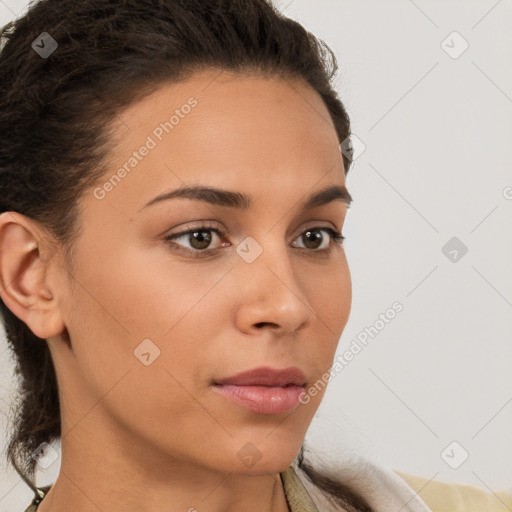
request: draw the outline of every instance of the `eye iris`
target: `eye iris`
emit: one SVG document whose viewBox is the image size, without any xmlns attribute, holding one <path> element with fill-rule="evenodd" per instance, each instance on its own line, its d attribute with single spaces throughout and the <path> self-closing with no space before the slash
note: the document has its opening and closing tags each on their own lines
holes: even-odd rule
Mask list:
<svg viewBox="0 0 512 512">
<path fill-rule="evenodd" d="M 322 238 L 322 234 L 317 230 L 309 230 L 305 232 L 303 236 L 303 240 L 307 240 L 308 241 L 304 243 L 307 248 L 311 248 L 313 249 L 318 248 L 319 245 L 321 245 Z M 313 242 L 313 247 L 310 247 L 307 243 L 311 241 Z M 315 242 L 319 242 L 319 244 L 315 245 Z"/>
<path fill-rule="evenodd" d="M 190 234 L 192 237 L 191 242 L 191 246 L 196 249 L 206 249 L 211 242 L 212 238 L 211 233 L 207 230 L 199 230 L 201 231 L 196 231 Z M 199 242 L 199 247 L 192 242 Z M 203 234 L 207 234 L 206 236 Z"/>
</svg>

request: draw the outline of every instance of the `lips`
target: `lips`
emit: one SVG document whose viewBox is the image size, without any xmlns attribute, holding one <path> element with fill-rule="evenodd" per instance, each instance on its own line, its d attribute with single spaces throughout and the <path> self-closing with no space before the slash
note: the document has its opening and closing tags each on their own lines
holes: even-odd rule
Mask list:
<svg viewBox="0 0 512 512">
<path fill-rule="evenodd" d="M 247 386 L 258 386 L 281 387 L 289 385 L 304 386 L 308 380 L 305 375 L 298 367 L 291 367 L 284 369 L 275 369 L 268 367 L 258 367 L 215 382 L 213 384 L 224 385 Z"/>
<path fill-rule="evenodd" d="M 268 367 L 259 367 L 218 381 L 213 383 L 213 390 L 229 400 L 245 408 L 257 413 L 271 415 L 287 412 L 297 407 L 300 403 L 300 398 L 303 393 L 307 380 L 304 373 L 298 367 L 292 367 L 285 369 L 275 369 Z"/>
</svg>

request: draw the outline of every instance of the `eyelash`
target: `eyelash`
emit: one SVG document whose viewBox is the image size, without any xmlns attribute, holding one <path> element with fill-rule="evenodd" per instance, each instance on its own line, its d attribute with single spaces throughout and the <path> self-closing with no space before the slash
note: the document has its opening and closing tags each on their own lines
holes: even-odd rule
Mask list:
<svg viewBox="0 0 512 512">
<path fill-rule="evenodd" d="M 170 245 L 176 246 L 176 250 L 184 252 L 198 258 L 205 257 L 221 248 L 212 249 L 196 250 L 183 247 L 178 244 L 171 243 L 173 240 L 195 232 L 204 231 L 209 231 L 214 232 L 221 238 L 228 234 L 224 231 L 220 229 L 205 225 L 199 225 L 185 231 L 178 232 L 165 237 L 165 241 Z M 316 226 L 314 227 L 308 228 L 301 233 L 299 237 L 308 231 L 325 231 L 329 233 L 333 243 L 329 244 L 329 248 L 318 250 L 312 249 L 308 250 L 313 253 L 320 253 L 329 254 L 333 249 L 335 244 L 341 246 L 345 238 L 343 235 L 331 227 Z M 308 251 L 307 248 L 298 247 L 302 250 Z"/>
</svg>

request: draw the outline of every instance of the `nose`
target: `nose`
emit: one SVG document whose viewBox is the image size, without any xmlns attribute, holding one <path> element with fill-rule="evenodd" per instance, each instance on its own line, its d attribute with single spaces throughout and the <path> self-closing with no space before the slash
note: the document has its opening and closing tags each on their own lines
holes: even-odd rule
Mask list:
<svg viewBox="0 0 512 512">
<path fill-rule="evenodd" d="M 236 312 L 236 320 L 237 326 L 241 331 L 249 334 L 258 332 L 263 328 L 268 328 L 283 334 L 295 333 L 309 324 L 314 313 L 301 284 L 300 266 L 292 261 L 285 245 L 276 243 L 272 245 L 267 244 L 259 256 L 253 261 L 249 263 L 241 257 L 236 264 L 237 279 L 240 284 L 237 295 L 238 306 Z"/>
</svg>

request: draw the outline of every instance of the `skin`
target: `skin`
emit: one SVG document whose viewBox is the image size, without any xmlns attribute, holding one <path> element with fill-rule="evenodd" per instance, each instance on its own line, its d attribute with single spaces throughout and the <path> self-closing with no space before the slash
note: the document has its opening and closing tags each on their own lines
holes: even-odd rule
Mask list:
<svg viewBox="0 0 512 512">
<path fill-rule="evenodd" d="M 351 302 L 351 280 L 344 249 L 323 232 L 321 248 L 331 246 L 331 253 L 321 252 L 303 234 L 309 228 L 331 227 L 341 233 L 348 205 L 340 199 L 299 213 L 299 203 L 312 193 L 331 185 L 345 186 L 344 168 L 335 129 L 320 97 L 306 82 L 209 71 L 198 73 L 178 84 L 166 85 L 119 114 L 115 131 L 116 146 L 110 157 L 113 173 L 143 144 L 154 129 L 192 96 L 199 103 L 101 201 L 88 189 L 80 200 L 80 219 L 83 230 L 77 242 L 75 266 L 66 269 L 61 246 L 49 243 L 51 236 L 30 219 L 12 211 L 0 215 L 0 269 L 2 300 L 38 336 L 47 340 L 57 373 L 62 413 L 62 460 L 59 478 L 39 507 L 40 512 L 98 511 L 149 512 L 173 511 L 230 512 L 242 510 L 281 512 L 288 510 L 279 474 L 294 460 L 326 389 L 284 414 L 262 414 L 250 411 L 212 391 L 211 382 L 259 366 L 282 368 L 297 366 L 306 373 L 309 389 L 331 366 L 339 339 L 348 319 Z M 244 211 L 180 197 L 142 208 L 161 192 L 197 183 L 249 194 L 254 206 Z M 185 250 L 200 252 L 190 234 L 168 243 L 164 237 L 209 222 L 229 235 L 210 233 L 212 253 L 205 258 L 195 258 Z M 250 235 L 264 250 L 252 263 L 247 263 L 234 249 Z M 148 337 L 160 350 L 160 355 L 146 367 L 133 352 Z M 236 455 L 248 442 L 261 458 L 249 468 Z"/>
</svg>

